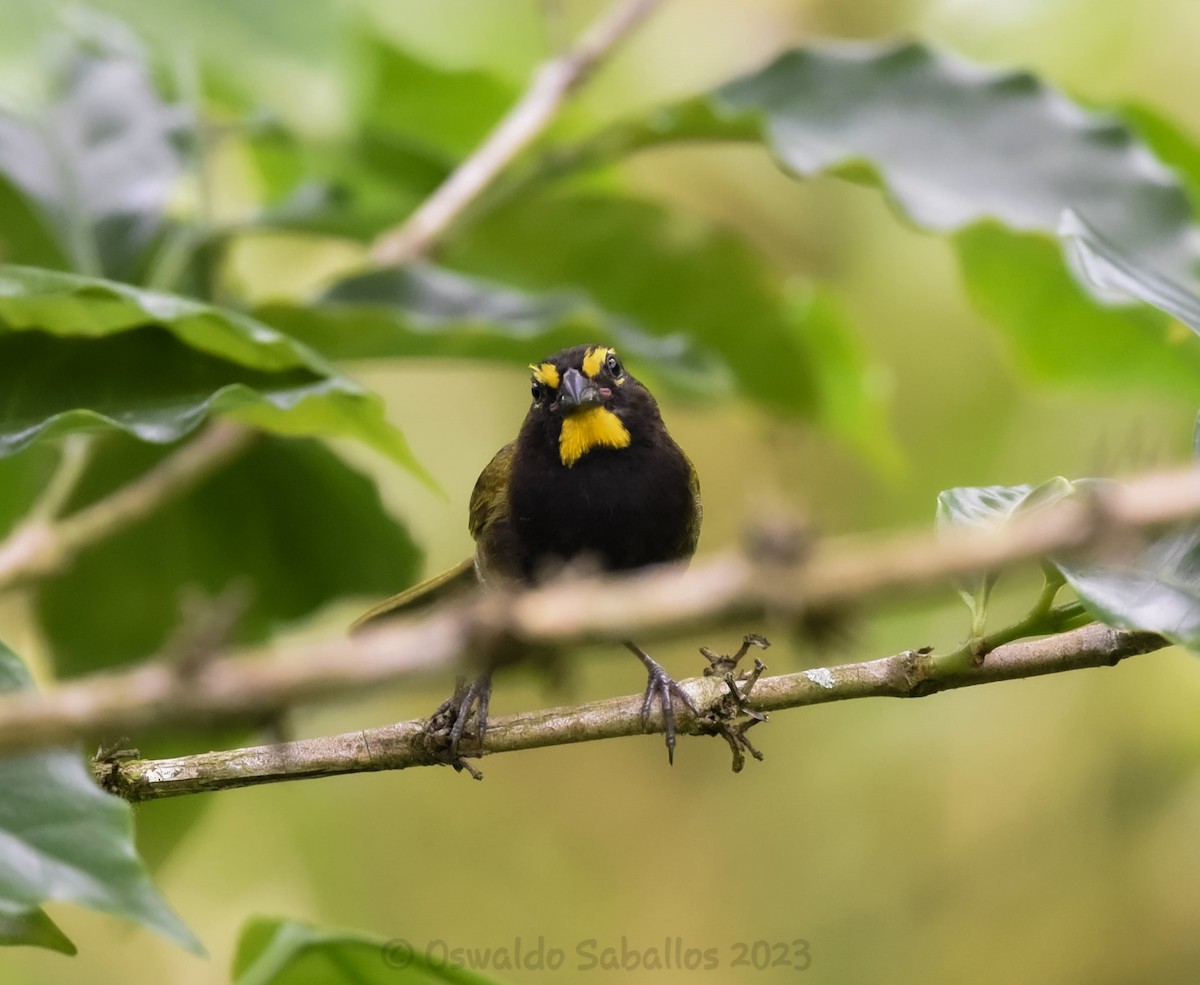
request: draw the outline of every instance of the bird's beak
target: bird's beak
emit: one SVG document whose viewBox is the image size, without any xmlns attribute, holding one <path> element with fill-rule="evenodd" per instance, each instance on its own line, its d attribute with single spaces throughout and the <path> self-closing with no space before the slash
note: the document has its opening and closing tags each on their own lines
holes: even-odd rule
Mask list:
<svg viewBox="0 0 1200 985">
<path fill-rule="evenodd" d="M 558 403 L 562 414 L 568 414 L 590 407 L 601 405 L 605 401 L 597 385 L 576 369 L 570 368 L 563 374 L 559 389 Z"/>
</svg>

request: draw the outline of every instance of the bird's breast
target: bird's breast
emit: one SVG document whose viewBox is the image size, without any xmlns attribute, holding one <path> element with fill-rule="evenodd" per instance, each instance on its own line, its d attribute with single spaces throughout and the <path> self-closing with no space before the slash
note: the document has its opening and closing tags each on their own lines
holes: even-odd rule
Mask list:
<svg viewBox="0 0 1200 985">
<path fill-rule="evenodd" d="M 522 556 L 523 575 L 530 579 L 552 564 L 588 558 L 613 571 L 679 559 L 686 554 L 687 533 L 696 516 L 688 462 L 672 441 L 669 445 L 601 448 L 589 452 L 568 468 L 543 456 L 514 468 L 510 491 L 510 522 Z"/>
</svg>

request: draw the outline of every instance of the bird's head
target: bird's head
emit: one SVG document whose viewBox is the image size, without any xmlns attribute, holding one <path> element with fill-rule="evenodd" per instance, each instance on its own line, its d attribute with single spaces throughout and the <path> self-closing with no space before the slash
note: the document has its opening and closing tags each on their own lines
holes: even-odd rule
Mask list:
<svg viewBox="0 0 1200 985">
<path fill-rule="evenodd" d="M 661 420 L 656 402 L 647 389 L 627 372 L 614 349 L 598 345 L 580 345 L 560 352 L 530 367 L 533 373 L 531 388 L 533 401 L 522 433 L 555 449 L 562 465 L 570 469 L 589 453 L 599 449 L 624 449 L 642 434 L 648 434 Z"/>
</svg>

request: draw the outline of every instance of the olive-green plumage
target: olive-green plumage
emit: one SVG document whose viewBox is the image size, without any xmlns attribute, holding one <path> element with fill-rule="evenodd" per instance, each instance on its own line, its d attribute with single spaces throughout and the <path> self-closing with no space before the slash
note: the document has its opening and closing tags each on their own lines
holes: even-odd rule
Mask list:
<svg viewBox="0 0 1200 985">
<path fill-rule="evenodd" d="M 478 478 L 470 500 L 469 529 L 477 545 L 473 558 L 376 606 L 357 621 L 354 628 L 376 618 L 434 602 L 477 586 L 535 582 L 541 575 L 574 561 L 597 563 L 606 570 L 623 570 L 689 558 L 696 548 L 702 517 L 698 478 L 694 467 L 667 431 L 654 398 L 642 384 L 626 372 L 614 350 L 600 346 L 576 346 L 533 366 L 532 403 L 516 439 L 497 453 Z M 457 750 L 474 707 L 477 739 L 483 741 L 492 676 L 489 666 L 480 677 L 441 706 L 430 722 L 432 732 L 449 715 L 448 760 L 458 768 L 468 768 Z M 656 661 L 629 640 L 623 644 L 640 658 L 649 675 L 641 715 L 646 723 L 654 702 L 661 704 L 669 758 L 673 761 L 675 730 L 673 697 L 698 714 L 692 700 Z"/>
<path fill-rule="evenodd" d="M 613 350 L 599 346 L 579 346 L 562 351 L 533 367 L 532 403 L 517 438 L 499 451 L 479 476 L 470 499 L 469 528 L 477 546 L 474 558 L 401 593 L 370 610 L 355 625 L 441 599 L 476 584 L 527 583 L 567 561 L 587 559 L 612 571 L 689 558 L 696 548 L 702 517 L 698 478 L 694 467 L 666 430 L 655 399 L 642 384 L 626 372 Z"/>
</svg>

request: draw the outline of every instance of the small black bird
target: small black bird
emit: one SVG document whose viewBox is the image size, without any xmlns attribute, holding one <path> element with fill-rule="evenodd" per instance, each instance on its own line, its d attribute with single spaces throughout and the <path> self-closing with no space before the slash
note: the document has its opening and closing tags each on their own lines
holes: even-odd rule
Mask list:
<svg viewBox="0 0 1200 985">
<path fill-rule="evenodd" d="M 503 446 L 479 476 L 470 499 L 469 528 L 477 546 L 473 558 L 379 604 L 353 625 L 446 597 L 478 582 L 485 586 L 534 582 L 539 576 L 573 560 L 587 560 L 613 572 L 690 558 L 697 544 L 703 515 L 696 468 L 668 433 L 655 400 L 648 389 L 627 372 L 613 348 L 583 344 L 562 351 L 532 366 L 532 404 L 515 441 Z M 650 673 L 641 714 L 646 719 L 656 699 L 663 708 L 669 760 L 673 761 L 675 730 L 672 694 L 697 711 L 690 698 L 649 655 L 628 640 L 624 645 L 637 655 Z M 450 734 L 452 759 L 458 762 L 457 747 L 473 705 L 477 707 L 477 733 L 482 739 L 491 689 L 490 670 L 442 707 L 455 715 Z"/>
</svg>

